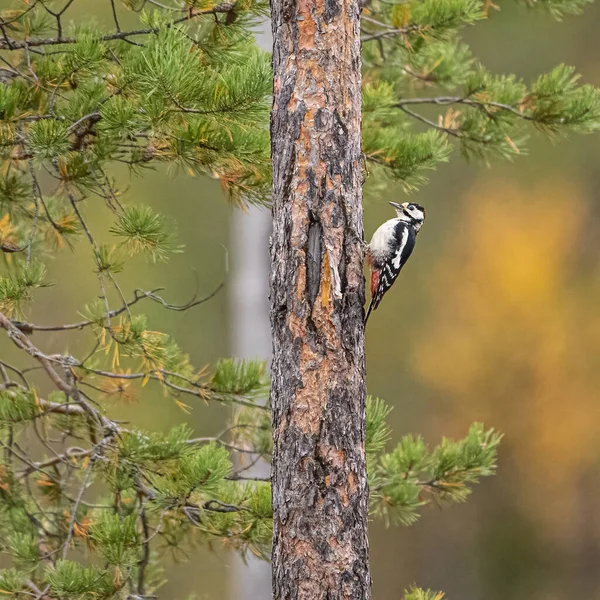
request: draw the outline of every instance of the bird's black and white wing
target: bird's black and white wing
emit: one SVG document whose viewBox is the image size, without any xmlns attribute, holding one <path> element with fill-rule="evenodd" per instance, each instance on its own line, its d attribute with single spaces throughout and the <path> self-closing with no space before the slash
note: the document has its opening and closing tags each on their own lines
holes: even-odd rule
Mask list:
<svg viewBox="0 0 600 600">
<path fill-rule="evenodd" d="M 372 270 L 371 289 L 371 302 L 365 320 L 366 321 L 371 311 L 376 309 L 380 303 L 383 297 L 393 284 L 412 253 L 415 245 L 416 237 L 416 233 L 413 227 L 409 224 L 400 220 L 395 227 L 395 243 L 391 249 L 389 255 L 377 270 Z"/>
</svg>

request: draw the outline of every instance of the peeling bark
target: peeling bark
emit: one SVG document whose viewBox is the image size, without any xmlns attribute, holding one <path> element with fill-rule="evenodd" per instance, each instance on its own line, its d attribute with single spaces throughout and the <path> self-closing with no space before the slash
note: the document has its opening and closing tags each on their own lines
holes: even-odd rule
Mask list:
<svg viewBox="0 0 600 600">
<path fill-rule="evenodd" d="M 361 138 L 361 98 L 359 0 L 272 0 L 274 92 L 271 126 L 273 171 L 273 232 L 271 248 L 271 322 L 273 333 L 272 393 L 274 450 L 272 473 L 274 518 L 273 579 L 275 600 L 367 600 L 371 598 L 367 540 L 368 494 L 364 449 L 365 371 L 363 314 L 364 280 L 362 269 Z"/>
</svg>

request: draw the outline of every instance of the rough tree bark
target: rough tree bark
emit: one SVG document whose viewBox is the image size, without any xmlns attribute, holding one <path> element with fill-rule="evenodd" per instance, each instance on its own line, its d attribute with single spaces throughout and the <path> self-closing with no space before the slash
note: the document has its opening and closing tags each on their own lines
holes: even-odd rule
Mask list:
<svg viewBox="0 0 600 600">
<path fill-rule="evenodd" d="M 273 172 L 273 231 L 271 251 L 271 321 L 273 336 L 272 393 L 274 450 L 272 473 L 274 518 L 273 581 L 275 600 L 361 600 L 370 598 L 367 528 L 367 485 L 364 446 L 365 371 L 363 314 L 364 280 L 362 271 L 361 136 L 361 95 L 359 9 L 358 0 L 272 0 L 274 95 L 271 125 Z"/>
</svg>

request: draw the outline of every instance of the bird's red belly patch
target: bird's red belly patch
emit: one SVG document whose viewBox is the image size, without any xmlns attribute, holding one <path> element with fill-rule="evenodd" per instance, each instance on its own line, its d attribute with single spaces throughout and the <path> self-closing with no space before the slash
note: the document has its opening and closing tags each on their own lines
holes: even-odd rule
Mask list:
<svg viewBox="0 0 600 600">
<path fill-rule="evenodd" d="M 377 288 L 379 277 L 379 271 L 373 270 L 371 274 L 371 296 L 372 298 L 375 294 Z"/>
</svg>

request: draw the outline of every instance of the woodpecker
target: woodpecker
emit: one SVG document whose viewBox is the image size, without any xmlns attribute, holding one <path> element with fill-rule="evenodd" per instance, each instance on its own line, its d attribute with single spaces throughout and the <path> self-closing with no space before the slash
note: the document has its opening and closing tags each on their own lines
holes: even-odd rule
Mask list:
<svg viewBox="0 0 600 600">
<path fill-rule="evenodd" d="M 371 312 L 377 308 L 385 294 L 393 284 L 412 253 L 415 245 L 417 235 L 425 221 L 425 209 L 418 204 L 406 202 L 401 204 L 389 202 L 396 209 L 397 217 L 389 220 L 382 224 L 374 233 L 367 251 L 367 262 L 371 271 L 371 300 L 365 318 L 365 326 Z"/>
</svg>

